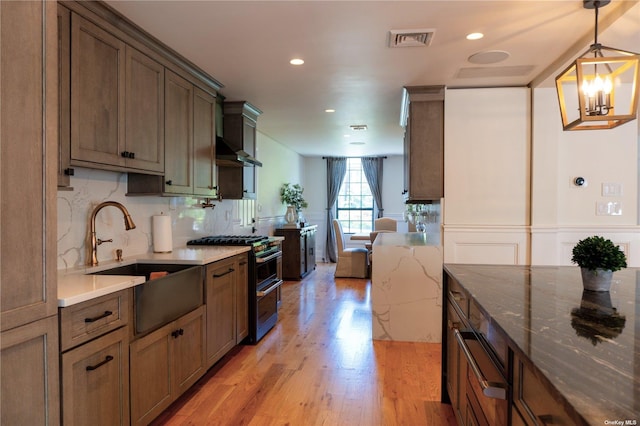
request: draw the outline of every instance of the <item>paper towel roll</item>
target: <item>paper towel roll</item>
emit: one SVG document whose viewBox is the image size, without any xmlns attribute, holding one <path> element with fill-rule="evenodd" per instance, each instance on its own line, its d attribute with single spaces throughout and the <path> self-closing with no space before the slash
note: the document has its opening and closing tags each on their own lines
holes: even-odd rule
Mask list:
<svg viewBox="0 0 640 426">
<path fill-rule="evenodd" d="M 172 239 L 171 216 L 167 215 L 154 215 L 152 227 L 153 239 L 154 252 L 159 253 L 167 253 L 172 251 Z"/>
</svg>

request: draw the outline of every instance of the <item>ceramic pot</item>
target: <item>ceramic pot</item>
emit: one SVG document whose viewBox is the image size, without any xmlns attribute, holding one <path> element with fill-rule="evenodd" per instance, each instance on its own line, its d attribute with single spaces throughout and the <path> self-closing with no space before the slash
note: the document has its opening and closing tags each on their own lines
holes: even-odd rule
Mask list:
<svg viewBox="0 0 640 426">
<path fill-rule="evenodd" d="M 581 272 L 582 276 L 583 286 L 585 290 L 594 291 L 599 291 L 604 292 L 610 290 L 613 272 L 610 270 L 597 269 L 593 271 L 586 268 L 581 268 Z"/>
</svg>

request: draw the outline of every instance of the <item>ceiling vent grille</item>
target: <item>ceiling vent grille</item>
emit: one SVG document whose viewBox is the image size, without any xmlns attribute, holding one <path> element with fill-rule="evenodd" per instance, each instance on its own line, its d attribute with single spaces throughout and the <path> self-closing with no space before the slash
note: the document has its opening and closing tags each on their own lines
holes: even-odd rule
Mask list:
<svg viewBox="0 0 640 426">
<path fill-rule="evenodd" d="M 411 30 L 389 30 L 389 47 L 393 48 L 400 47 L 422 47 L 430 45 L 435 31 L 434 29 L 415 29 Z"/>
</svg>

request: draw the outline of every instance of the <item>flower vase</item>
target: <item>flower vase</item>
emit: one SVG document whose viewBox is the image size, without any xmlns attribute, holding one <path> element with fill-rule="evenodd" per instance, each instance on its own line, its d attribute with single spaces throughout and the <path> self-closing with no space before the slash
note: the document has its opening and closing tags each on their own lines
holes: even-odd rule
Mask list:
<svg viewBox="0 0 640 426">
<path fill-rule="evenodd" d="M 594 291 L 609 292 L 611 285 L 613 272 L 610 270 L 604 270 L 599 268 L 594 271 L 590 270 L 586 268 L 581 268 L 581 272 L 584 290 Z"/>
<path fill-rule="evenodd" d="M 298 215 L 298 214 L 294 206 L 290 205 L 288 207 L 287 205 L 287 210 L 284 216 L 286 223 L 285 222 L 285 227 L 297 227 Z"/>
</svg>

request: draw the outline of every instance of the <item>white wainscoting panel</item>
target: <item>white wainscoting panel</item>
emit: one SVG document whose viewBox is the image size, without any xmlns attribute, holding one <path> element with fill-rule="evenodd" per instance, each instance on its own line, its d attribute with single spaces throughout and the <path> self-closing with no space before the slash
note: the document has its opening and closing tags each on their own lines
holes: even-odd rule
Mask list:
<svg viewBox="0 0 640 426">
<path fill-rule="evenodd" d="M 504 227 L 482 226 L 448 226 L 444 225 L 444 263 L 485 264 L 522 265 L 528 264 L 529 256 L 529 232 L 528 227 Z"/>
</svg>

